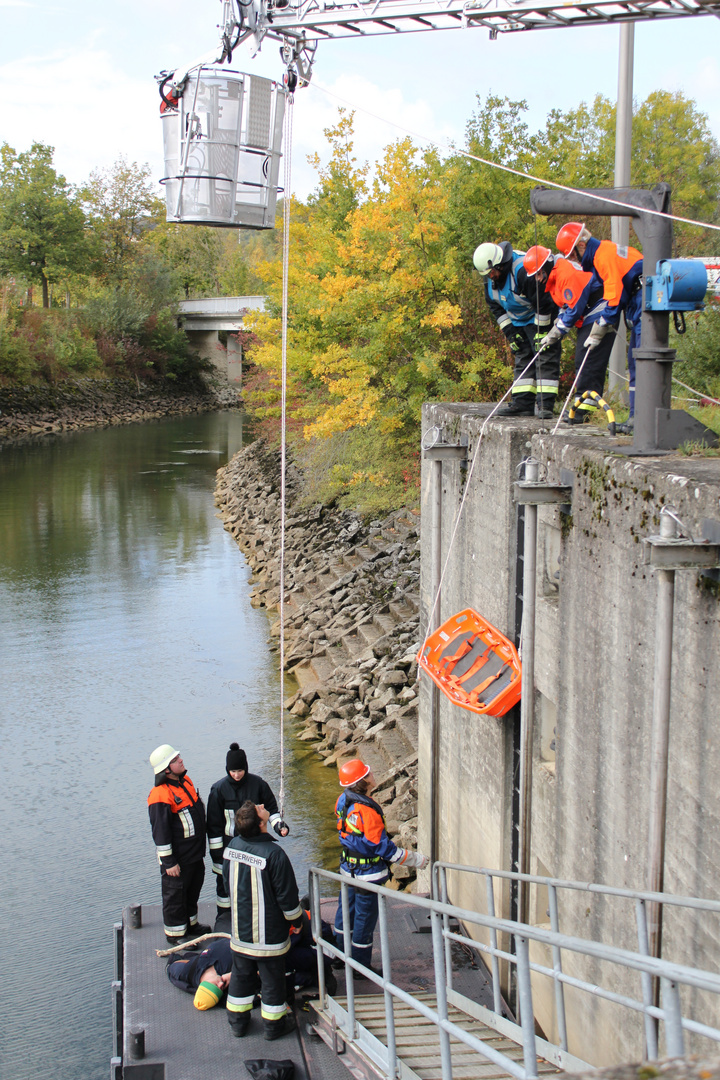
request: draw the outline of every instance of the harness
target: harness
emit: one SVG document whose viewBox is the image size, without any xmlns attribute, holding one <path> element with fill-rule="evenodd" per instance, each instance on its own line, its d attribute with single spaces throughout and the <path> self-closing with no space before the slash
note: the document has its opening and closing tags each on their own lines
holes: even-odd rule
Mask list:
<svg viewBox="0 0 720 1080">
<path fill-rule="evenodd" d="M 381 807 L 373 800 L 353 790 L 346 790 L 342 812 L 336 812 L 339 820 L 341 835 L 348 832 L 347 818 L 349 806 L 358 803 L 373 809 L 381 815 L 384 824 L 384 817 Z M 345 863 L 352 868 L 350 875 L 354 877 L 356 867 L 371 865 L 376 865 L 384 861 L 380 856 L 366 857 L 357 856 L 341 844 L 341 862 Z M 360 832 L 349 826 L 350 831 Z M 347 798 L 351 793 L 352 799 Z"/>
</svg>

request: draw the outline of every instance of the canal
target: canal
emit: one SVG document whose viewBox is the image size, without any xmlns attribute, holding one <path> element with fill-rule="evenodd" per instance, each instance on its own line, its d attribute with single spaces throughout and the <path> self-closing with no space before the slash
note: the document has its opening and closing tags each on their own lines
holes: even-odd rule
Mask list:
<svg viewBox="0 0 720 1080">
<path fill-rule="evenodd" d="M 5 992 L 0 1029 L 0 1075 L 15 1080 L 105 1080 L 111 1054 L 112 927 L 127 902 L 159 903 L 160 883 L 145 803 L 154 778 L 147 757 L 155 746 L 166 741 L 181 750 L 189 774 L 205 800 L 211 784 L 224 774 L 225 752 L 233 739 L 247 750 L 250 770 L 264 775 L 277 795 L 279 784 L 279 679 L 277 657 L 268 647 L 268 617 L 249 605 L 249 571 L 235 543 L 217 518 L 213 500 L 215 473 L 248 439 L 240 412 L 222 412 L 57 436 L 0 450 L 0 724 L 5 801 L 2 825 L 0 955 Z M 336 841 L 332 813 L 338 777 L 294 739 L 291 725 L 286 731 L 286 817 L 292 828 L 286 844 L 302 893 L 309 864 L 336 866 Z M 214 880 L 207 857 L 202 901 L 214 899 Z"/>
</svg>

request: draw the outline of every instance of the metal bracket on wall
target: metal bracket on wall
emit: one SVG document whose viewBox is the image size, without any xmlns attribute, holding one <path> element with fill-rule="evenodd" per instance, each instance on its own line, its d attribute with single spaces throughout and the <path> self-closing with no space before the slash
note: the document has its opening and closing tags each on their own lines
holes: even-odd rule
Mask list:
<svg viewBox="0 0 720 1080">
<path fill-rule="evenodd" d="M 668 570 L 691 569 L 713 569 L 720 566 L 720 544 L 683 538 L 669 538 L 658 535 L 643 538 L 643 563 L 658 569 Z"/>
<path fill-rule="evenodd" d="M 423 455 L 426 460 L 458 460 L 462 462 L 467 462 L 468 446 L 467 442 L 455 444 L 438 443 L 428 448 L 423 450 Z"/>
<path fill-rule="evenodd" d="M 539 482 L 525 481 L 516 481 L 513 486 L 515 501 L 521 504 L 530 505 L 561 504 L 570 505 L 573 490 L 571 486 L 562 486 Z"/>
</svg>

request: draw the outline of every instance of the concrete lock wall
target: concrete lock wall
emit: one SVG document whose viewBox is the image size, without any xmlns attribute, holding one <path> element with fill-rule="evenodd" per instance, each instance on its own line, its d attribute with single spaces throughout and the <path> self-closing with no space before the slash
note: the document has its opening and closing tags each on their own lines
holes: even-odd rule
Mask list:
<svg viewBox="0 0 720 1080">
<path fill-rule="evenodd" d="M 514 639 L 518 512 L 511 493 L 518 463 L 531 452 L 546 466 L 548 483 L 573 484 L 570 516 L 555 506 L 541 507 L 538 516 L 536 683 L 532 808 L 531 873 L 640 890 L 647 887 L 649 743 L 653 693 L 657 582 L 643 559 L 642 537 L 658 532 L 660 507 L 671 504 L 696 537 L 720 539 L 720 461 L 672 457 L 644 460 L 609 455 L 604 437 L 541 433 L 537 421 L 493 420 L 486 428 L 443 584 L 441 620 L 470 605 Z M 720 741 L 716 736 L 720 697 L 718 581 L 691 569 L 676 573 L 665 892 L 716 899 L 720 853 Z M 438 859 L 468 865 L 511 869 L 513 742 L 513 716 L 496 719 L 464 711 L 440 695 L 439 738 Z M 577 991 L 566 992 L 570 1051 L 597 1065 L 642 1058 L 642 1026 L 627 1012 Z M 572 892 L 561 897 L 560 930 L 636 950 L 637 942 L 633 906 Z M 667 911 L 663 931 L 663 957 L 714 971 L 720 963 L 720 918 Z M 424 433 L 437 424 L 449 443 L 466 434 L 471 462 L 486 406 L 427 405 L 423 417 Z M 419 847 L 430 851 L 430 681 L 422 676 L 420 704 Z M 421 623 L 424 632 L 431 607 L 431 466 L 423 461 Z M 443 463 L 443 556 L 445 560 L 467 473 L 458 462 Z M 449 882 L 452 902 L 485 912 L 485 881 L 477 876 L 456 874 Z M 534 976 L 534 1014 L 549 1039 L 557 1038 L 552 986 L 542 976 Z M 569 973 L 607 983 L 603 968 L 566 955 L 563 966 Z M 546 890 L 532 888 L 530 919 L 539 924 L 548 924 Z M 638 976 L 615 975 L 614 990 L 640 997 Z M 498 911 L 510 915 L 508 893 L 495 896 Z M 699 1018 L 711 1020 L 712 1003 L 696 1002 Z M 536 947 L 532 959 L 549 959 Z"/>
</svg>

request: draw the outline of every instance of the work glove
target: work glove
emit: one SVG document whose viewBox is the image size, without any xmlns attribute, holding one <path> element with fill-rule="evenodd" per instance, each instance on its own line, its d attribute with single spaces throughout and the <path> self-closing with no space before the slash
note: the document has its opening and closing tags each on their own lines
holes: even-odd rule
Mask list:
<svg viewBox="0 0 720 1080">
<path fill-rule="evenodd" d="M 538 352 L 545 350 L 556 342 L 562 340 L 563 334 L 557 325 L 553 325 L 550 330 L 546 335 L 537 334 L 534 341 L 536 350 Z"/>
<path fill-rule="evenodd" d="M 608 323 L 595 322 L 585 342 L 585 348 L 591 350 L 598 346 L 606 334 L 610 331 L 614 332 L 613 328 Z"/>
<path fill-rule="evenodd" d="M 407 867 L 421 870 L 426 868 L 429 863 L 428 857 L 419 852 L 407 851 L 407 857 L 404 863 Z"/>
<path fill-rule="evenodd" d="M 280 819 L 273 823 L 273 828 L 277 835 L 282 837 L 286 837 L 289 833 L 289 827 L 285 821 Z"/>
<path fill-rule="evenodd" d="M 514 354 L 522 349 L 526 344 L 526 339 L 523 332 L 512 327 L 506 334 L 511 350 Z"/>
</svg>

